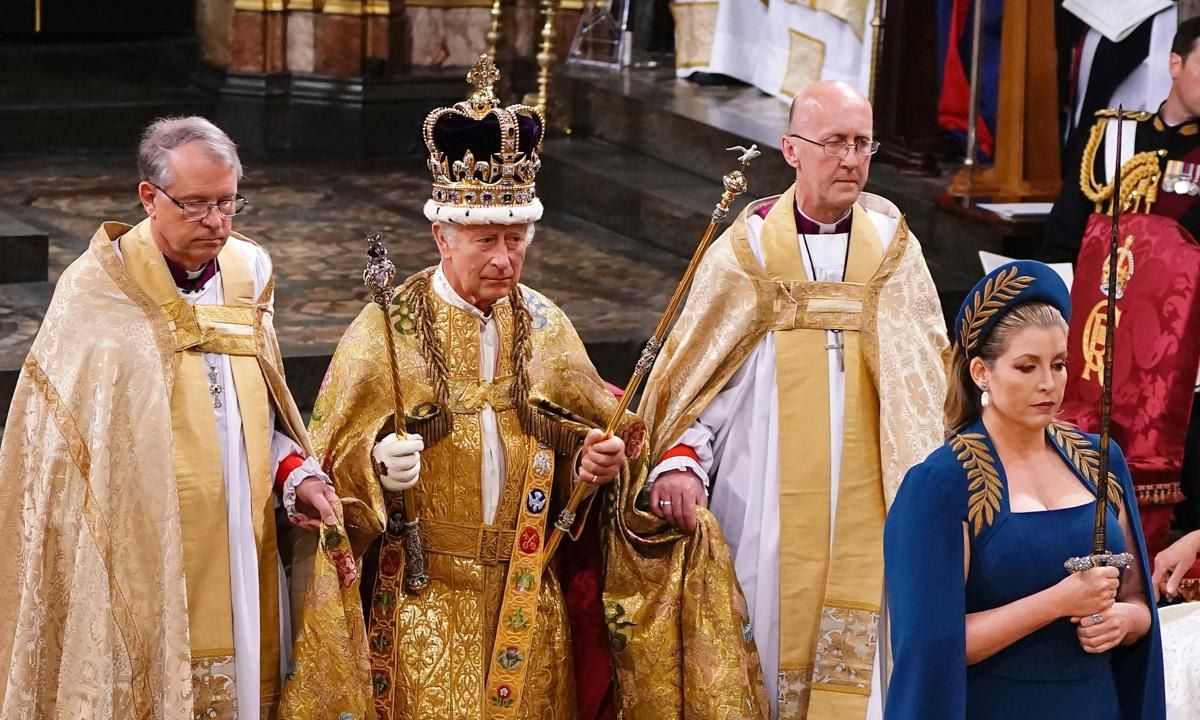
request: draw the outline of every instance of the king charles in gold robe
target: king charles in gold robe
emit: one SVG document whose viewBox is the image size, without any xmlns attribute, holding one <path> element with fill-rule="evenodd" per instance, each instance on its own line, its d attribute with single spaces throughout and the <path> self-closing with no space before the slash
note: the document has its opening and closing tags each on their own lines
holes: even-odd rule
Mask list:
<svg viewBox="0 0 1200 720">
<path fill-rule="evenodd" d="M 411 276 L 396 292 L 387 318 L 377 305 L 367 306 L 342 338 L 309 423 L 316 450 L 340 494 L 363 499 L 374 512 L 346 511 L 348 532 L 385 526 L 381 542 L 366 554 L 364 576 L 375 579 L 369 593 L 370 684 L 380 720 L 561 719 L 615 717 L 617 702 L 628 717 L 683 718 L 723 718 L 760 717 L 753 643 L 744 632 L 745 610 L 719 530 L 704 544 L 686 542 L 634 507 L 631 479 L 645 472 L 645 426 L 630 413 L 618 426 L 616 439 L 600 434 L 618 404 L 598 375 L 570 321 L 548 298 L 516 282 L 542 208 L 532 186 L 543 127 L 539 112 L 523 106 L 500 107 L 491 91 L 496 69 L 482 60 L 468 77 L 477 87 L 470 100 L 432 112 L 424 125 L 435 186 L 425 210 L 442 255 L 442 264 Z M 579 511 L 566 546 L 543 573 L 547 537 L 574 484 L 595 481 L 600 488 Z M 387 334 L 392 334 L 405 433 L 394 434 L 395 401 Z M 615 595 L 599 596 L 602 562 L 580 549 L 599 550 L 602 540 Z M 424 562 L 428 582 L 417 582 L 414 563 Z M 693 660 L 685 664 L 683 644 L 694 642 Z M 412 520 L 419 520 L 419 542 L 410 535 Z M 617 666 L 616 697 L 609 682 Z M 634 627 L 630 611 L 642 615 Z"/>
</svg>

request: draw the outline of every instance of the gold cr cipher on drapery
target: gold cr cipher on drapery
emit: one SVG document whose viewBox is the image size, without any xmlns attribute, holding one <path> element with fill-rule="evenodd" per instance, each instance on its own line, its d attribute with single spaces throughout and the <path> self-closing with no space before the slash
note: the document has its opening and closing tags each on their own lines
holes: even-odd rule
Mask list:
<svg viewBox="0 0 1200 720">
<path fill-rule="evenodd" d="M 385 343 L 392 383 L 394 431 L 400 438 L 406 435 L 405 418 L 399 372 L 395 348 L 394 330 L 390 310 L 395 291 L 394 284 L 396 272 L 380 233 L 375 233 L 366 237 L 368 262 L 363 274 L 363 282 L 370 292 L 372 301 L 378 306 L 383 314 Z M 403 588 L 407 593 L 415 595 L 423 591 L 429 584 L 419 518 L 413 516 L 414 509 L 413 489 L 403 491 L 401 498 L 401 511 L 403 515 L 402 533 L 404 554 L 404 567 Z"/>
<path fill-rule="evenodd" d="M 737 146 L 726 149 L 741 152 L 738 161 L 741 166 L 722 177 L 723 194 L 714 209 L 709 223 L 651 338 L 647 342 L 635 366 L 634 371 L 604 431 L 606 439 L 614 434 L 640 384 L 650 373 L 683 298 L 687 292 L 703 255 L 716 234 L 717 229 L 727 217 L 733 200 L 748 190 L 748 183 L 743 171 L 753 159 L 761 154 L 756 145 L 748 147 Z M 579 506 L 587 496 L 590 484 L 577 482 L 567 503 L 554 523 L 554 528 L 546 543 L 543 558 L 543 569 L 549 564 L 564 535 L 572 529 Z"/>
</svg>

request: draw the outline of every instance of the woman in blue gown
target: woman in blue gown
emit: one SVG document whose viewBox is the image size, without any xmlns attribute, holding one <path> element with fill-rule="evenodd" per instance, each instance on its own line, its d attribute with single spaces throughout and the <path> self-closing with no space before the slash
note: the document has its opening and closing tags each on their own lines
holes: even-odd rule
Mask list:
<svg viewBox="0 0 1200 720">
<path fill-rule="evenodd" d="M 979 282 L 958 313 L 946 409 L 947 443 L 909 471 L 890 510 L 885 531 L 885 567 L 893 664 L 885 708 L 886 720 L 995 719 L 1161 720 L 1165 716 L 1161 650 L 1144 545 L 1131 478 L 1120 450 L 1112 443 L 1107 545 L 1110 552 L 1132 552 L 1135 561 L 1124 572 L 1108 566 L 1068 575 L 1063 561 L 1092 553 L 1099 439 L 1054 420 L 1068 375 L 1066 318 L 1070 317 L 1070 295 L 1060 278 L 1044 264 L 1022 261 L 1001 266 Z"/>
</svg>

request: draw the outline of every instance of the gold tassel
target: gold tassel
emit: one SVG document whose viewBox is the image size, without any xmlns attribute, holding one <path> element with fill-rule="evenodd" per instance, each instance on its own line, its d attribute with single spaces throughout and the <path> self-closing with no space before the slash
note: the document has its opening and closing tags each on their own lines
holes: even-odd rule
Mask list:
<svg viewBox="0 0 1200 720">
<path fill-rule="evenodd" d="M 1126 212 L 1140 212 L 1149 213 L 1152 205 L 1156 202 L 1161 174 L 1160 157 L 1165 156 L 1165 150 L 1139 152 L 1124 162 L 1121 169 L 1122 186 L 1121 211 Z M 1093 202 L 1095 211 L 1111 215 L 1115 182 L 1099 185 L 1095 179 L 1095 162 L 1100 144 L 1106 133 L 1108 118 L 1103 118 L 1093 125 L 1083 153 L 1081 164 L 1079 186 L 1084 195 Z"/>
</svg>

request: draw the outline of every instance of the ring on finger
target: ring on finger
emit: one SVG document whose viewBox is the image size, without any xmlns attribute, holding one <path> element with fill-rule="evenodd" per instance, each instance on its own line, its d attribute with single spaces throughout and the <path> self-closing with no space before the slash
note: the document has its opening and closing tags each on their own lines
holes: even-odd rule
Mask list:
<svg viewBox="0 0 1200 720">
<path fill-rule="evenodd" d="M 1102 614 L 1096 613 L 1090 616 L 1094 624 L 1098 624 L 1102 623 L 1104 619 Z"/>
<path fill-rule="evenodd" d="M 658 505 L 660 508 L 664 508 L 668 507 L 672 505 L 672 501 L 664 499 L 658 501 Z"/>
</svg>

